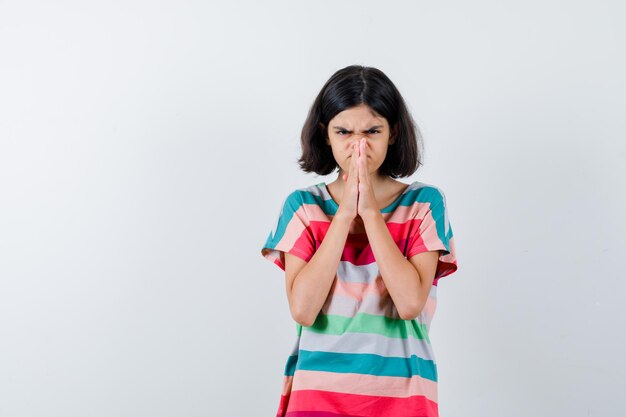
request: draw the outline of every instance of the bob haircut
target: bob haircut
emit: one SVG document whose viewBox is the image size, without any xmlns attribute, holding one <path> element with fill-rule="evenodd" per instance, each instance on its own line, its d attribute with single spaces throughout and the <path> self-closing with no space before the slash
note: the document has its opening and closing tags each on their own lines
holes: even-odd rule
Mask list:
<svg viewBox="0 0 626 417">
<path fill-rule="evenodd" d="M 333 155 L 331 146 L 326 143 L 329 122 L 339 113 L 349 108 L 362 104 L 366 104 L 379 115 L 386 119 L 390 128 L 390 141 L 394 136 L 396 141 L 388 146 L 386 157 L 378 171 L 379 176 L 386 175 L 392 178 L 407 177 L 413 174 L 422 164 L 422 138 L 419 129 L 411 116 L 399 91 L 388 77 L 379 69 L 357 65 L 351 65 L 339 70 L 332 75 L 319 92 L 310 109 L 301 132 L 302 154 L 298 161 L 300 168 L 306 172 L 313 172 L 319 175 L 328 175 L 339 167 Z"/>
</svg>

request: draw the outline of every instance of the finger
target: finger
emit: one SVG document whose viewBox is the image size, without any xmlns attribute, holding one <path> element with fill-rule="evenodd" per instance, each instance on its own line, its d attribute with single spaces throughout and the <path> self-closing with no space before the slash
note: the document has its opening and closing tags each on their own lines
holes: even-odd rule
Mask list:
<svg viewBox="0 0 626 417">
<path fill-rule="evenodd" d="M 366 160 L 367 158 L 367 141 L 364 139 L 362 139 L 359 143 L 359 147 L 360 155 L 362 156 L 363 160 Z"/>
<path fill-rule="evenodd" d="M 367 174 L 366 167 L 365 162 L 366 164 L 366 157 L 364 149 L 364 140 L 360 140 L 359 143 L 359 159 L 358 157 L 359 165 L 359 179 L 362 181 L 366 181 Z"/>
<path fill-rule="evenodd" d="M 356 178 L 358 174 L 358 148 L 355 143 L 353 147 L 353 152 L 352 157 L 351 168 L 350 173 L 353 178 Z"/>
<path fill-rule="evenodd" d="M 363 146 L 361 151 L 361 155 L 363 155 L 362 160 L 363 158 L 363 169 L 365 170 L 365 174 L 369 174 L 368 167 L 367 153 L 367 149 L 368 145 L 366 140 L 364 138 L 363 141 Z M 369 177 L 368 175 L 364 175 L 369 178 Z"/>
</svg>

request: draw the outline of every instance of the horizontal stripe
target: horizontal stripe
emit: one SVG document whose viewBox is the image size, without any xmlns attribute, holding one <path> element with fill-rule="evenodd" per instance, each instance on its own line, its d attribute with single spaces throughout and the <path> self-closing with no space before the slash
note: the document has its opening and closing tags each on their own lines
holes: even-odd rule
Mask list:
<svg viewBox="0 0 626 417">
<path fill-rule="evenodd" d="M 379 376 L 410 377 L 416 375 L 437 382 L 437 365 L 432 361 L 422 359 L 414 355 L 407 357 L 385 357 L 371 354 L 349 353 L 339 353 L 316 351 L 309 351 L 300 349 L 294 373 L 299 370 L 307 370 L 375 375 Z"/>
<path fill-rule="evenodd" d="M 384 212 L 390 212 L 395 210 L 400 206 L 410 205 L 414 202 L 420 202 L 437 204 L 444 198 L 444 194 L 439 187 L 418 181 L 407 184 L 407 186 L 400 196 L 391 204 L 381 210 Z M 330 211 L 336 212 L 338 206 L 330 194 L 325 183 L 322 182 L 296 190 L 301 193 L 305 203 L 311 203 L 318 204 L 324 207 L 328 207 Z"/>
<path fill-rule="evenodd" d="M 393 224 L 402 224 L 410 219 L 423 217 L 430 209 L 431 205 L 425 202 L 414 202 L 413 204 L 404 206 L 398 206 L 395 212 L 381 213 L 383 219 L 388 225 Z M 305 208 L 308 218 L 311 224 L 315 223 L 319 223 L 321 229 L 324 223 L 328 224 L 334 218 L 334 214 L 327 211 L 324 206 L 313 203 L 301 203 Z M 358 235 L 366 232 L 363 226 L 355 221 L 350 224 L 350 233 L 353 234 L 354 242 L 358 242 Z"/>
<path fill-rule="evenodd" d="M 438 404 L 429 400 L 424 396 L 417 395 L 405 398 L 398 398 L 338 393 L 315 390 L 298 390 L 291 393 L 287 417 L 291 417 L 291 412 L 304 411 L 329 411 L 351 416 L 368 417 L 415 417 L 438 416 Z"/>
<path fill-rule="evenodd" d="M 298 189 L 290 193 L 283 202 L 281 213 L 289 220 L 293 212 L 299 209 L 300 206 L 304 205 L 311 206 L 306 209 L 310 220 L 325 220 L 330 216 L 335 216 L 338 206 L 324 190 L 324 186 L 320 183 L 309 187 Z M 403 194 L 396 202 L 385 209 L 383 215 L 393 213 L 397 213 L 410 214 L 403 216 L 406 219 L 414 217 L 420 213 L 415 211 L 416 207 L 424 210 L 428 210 L 438 208 L 445 209 L 445 196 L 439 187 L 415 181 L 407 189 Z M 277 229 L 275 235 L 281 235 L 280 229 Z M 314 208 L 322 209 L 317 213 Z M 408 211 L 404 208 L 408 208 L 412 211 Z"/>
<path fill-rule="evenodd" d="M 357 283 L 362 284 L 366 284 L 374 282 L 379 273 L 379 269 L 375 261 L 369 264 L 355 265 L 354 263 L 345 261 L 340 261 L 337 270 L 337 278 L 345 282 Z"/>
<path fill-rule="evenodd" d="M 370 290 L 364 290 L 363 294 L 347 294 L 340 288 L 332 290 L 332 296 L 327 297 L 324 304 L 321 309 L 320 314 L 333 315 L 345 317 L 353 317 L 357 312 L 384 317 L 392 319 L 400 319 L 399 314 L 392 300 L 388 294 L 382 297 Z"/>
<path fill-rule="evenodd" d="M 332 315 L 318 314 L 314 323 L 310 326 L 303 326 L 301 330 L 337 335 L 347 333 L 366 333 L 379 334 L 384 336 L 402 338 L 413 337 L 422 339 L 429 343 L 428 331 L 425 325 L 418 323 L 414 320 L 395 319 L 386 317 L 367 314 L 358 312 L 354 317 L 347 317 Z"/>
<path fill-rule="evenodd" d="M 449 242 L 453 239 L 451 235 L 443 240 L 443 235 L 439 234 L 439 228 L 443 229 L 444 225 L 432 224 L 433 220 L 429 220 L 428 215 L 424 215 L 426 219 L 419 218 L 406 220 L 401 223 L 386 223 L 391 238 L 405 258 L 409 258 L 420 252 L 439 250 L 443 250 L 439 258 L 440 263 L 455 263 L 455 258 Z M 358 266 L 366 265 L 371 269 L 377 263 L 366 233 L 347 235 L 340 261 Z M 312 235 L 310 239 L 314 241 L 314 247 L 317 248 L 321 245 L 330 225 L 330 219 L 322 222 L 311 220 L 309 228 Z M 348 271 L 348 265 L 342 265 L 343 271 Z M 344 272 L 343 276 L 351 276 Z"/>
<path fill-rule="evenodd" d="M 319 390 L 352 394 L 392 397 L 407 397 L 413 395 L 423 395 L 431 401 L 437 402 L 437 383 L 431 380 L 420 376 L 404 377 L 380 376 L 371 375 L 327 372 L 302 370 L 298 370 L 291 390 Z"/>
<path fill-rule="evenodd" d="M 388 357 L 409 357 L 413 355 L 417 356 L 422 359 L 435 361 L 435 357 L 431 345 L 420 339 L 412 338 L 389 338 L 385 336 L 373 334 L 360 333 L 355 333 L 348 335 L 333 335 L 311 332 L 302 332 L 304 333 L 297 337 L 298 349 L 339 353 L 365 353 Z M 298 355 L 297 351 L 291 354 Z"/>
<path fill-rule="evenodd" d="M 288 412 L 285 417 L 361 417 L 359 416 L 350 416 L 346 414 L 340 414 L 331 412 L 323 411 L 295 411 L 291 412 Z M 278 416 L 283 417 L 279 413 Z"/>
<path fill-rule="evenodd" d="M 339 280 L 333 283 L 328 296 L 321 309 L 322 314 L 331 314 L 352 317 L 357 311 L 368 314 L 384 316 L 397 319 L 401 319 L 392 299 L 380 277 L 376 284 L 369 285 L 346 283 Z M 436 287 L 431 287 L 421 314 L 417 317 L 420 322 L 421 318 L 433 315 L 436 306 L 436 297 L 430 296 L 436 292 Z"/>
</svg>

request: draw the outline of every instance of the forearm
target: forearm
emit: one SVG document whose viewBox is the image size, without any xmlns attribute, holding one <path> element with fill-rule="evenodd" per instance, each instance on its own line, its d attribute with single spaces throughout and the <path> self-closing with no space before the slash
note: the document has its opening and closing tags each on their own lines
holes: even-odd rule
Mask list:
<svg viewBox="0 0 626 417">
<path fill-rule="evenodd" d="M 313 324 L 323 305 L 328 296 L 331 287 L 337 272 L 351 223 L 351 219 L 338 213 L 333 219 L 319 247 L 309 261 L 296 276 L 292 289 L 292 295 L 298 308 L 298 315 L 303 323 Z"/>
<path fill-rule="evenodd" d="M 416 269 L 404 256 L 391 236 L 381 213 L 377 211 L 362 215 L 369 243 L 383 280 L 400 316 L 410 318 L 414 317 L 421 308 L 420 301 L 425 298 L 422 293 L 422 281 Z"/>
</svg>

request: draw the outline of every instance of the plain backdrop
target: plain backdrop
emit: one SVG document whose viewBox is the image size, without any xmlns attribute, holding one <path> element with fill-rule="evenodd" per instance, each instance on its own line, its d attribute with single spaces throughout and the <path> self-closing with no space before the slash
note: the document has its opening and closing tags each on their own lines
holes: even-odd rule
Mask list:
<svg viewBox="0 0 626 417">
<path fill-rule="evenodd" d="M 289 313 L 282 272 L 259 252 L 275 222 L 282 199 L 295 188 L 335 179 L 299 172 L 300 130 L 314 97 L 334 71 L 355 63 L 383 70 L 401 91 L 424 136 L 425 166 L 404 182 L 419 180 L 443 188 L 458 252 L 458 272 L 442 280 L 431 336 L 439 367 L 439 397 L 441 417 L 624 416 L 625 341 L 624 270 L 626 192 L 626 58 L 625 6 L 619 1 L 316 1 L 127 1 L 0 1 L 0 417 L 274 416 L 277 410 L 284 366 L 295 337 L 295 325 Z"/>
</svg>

